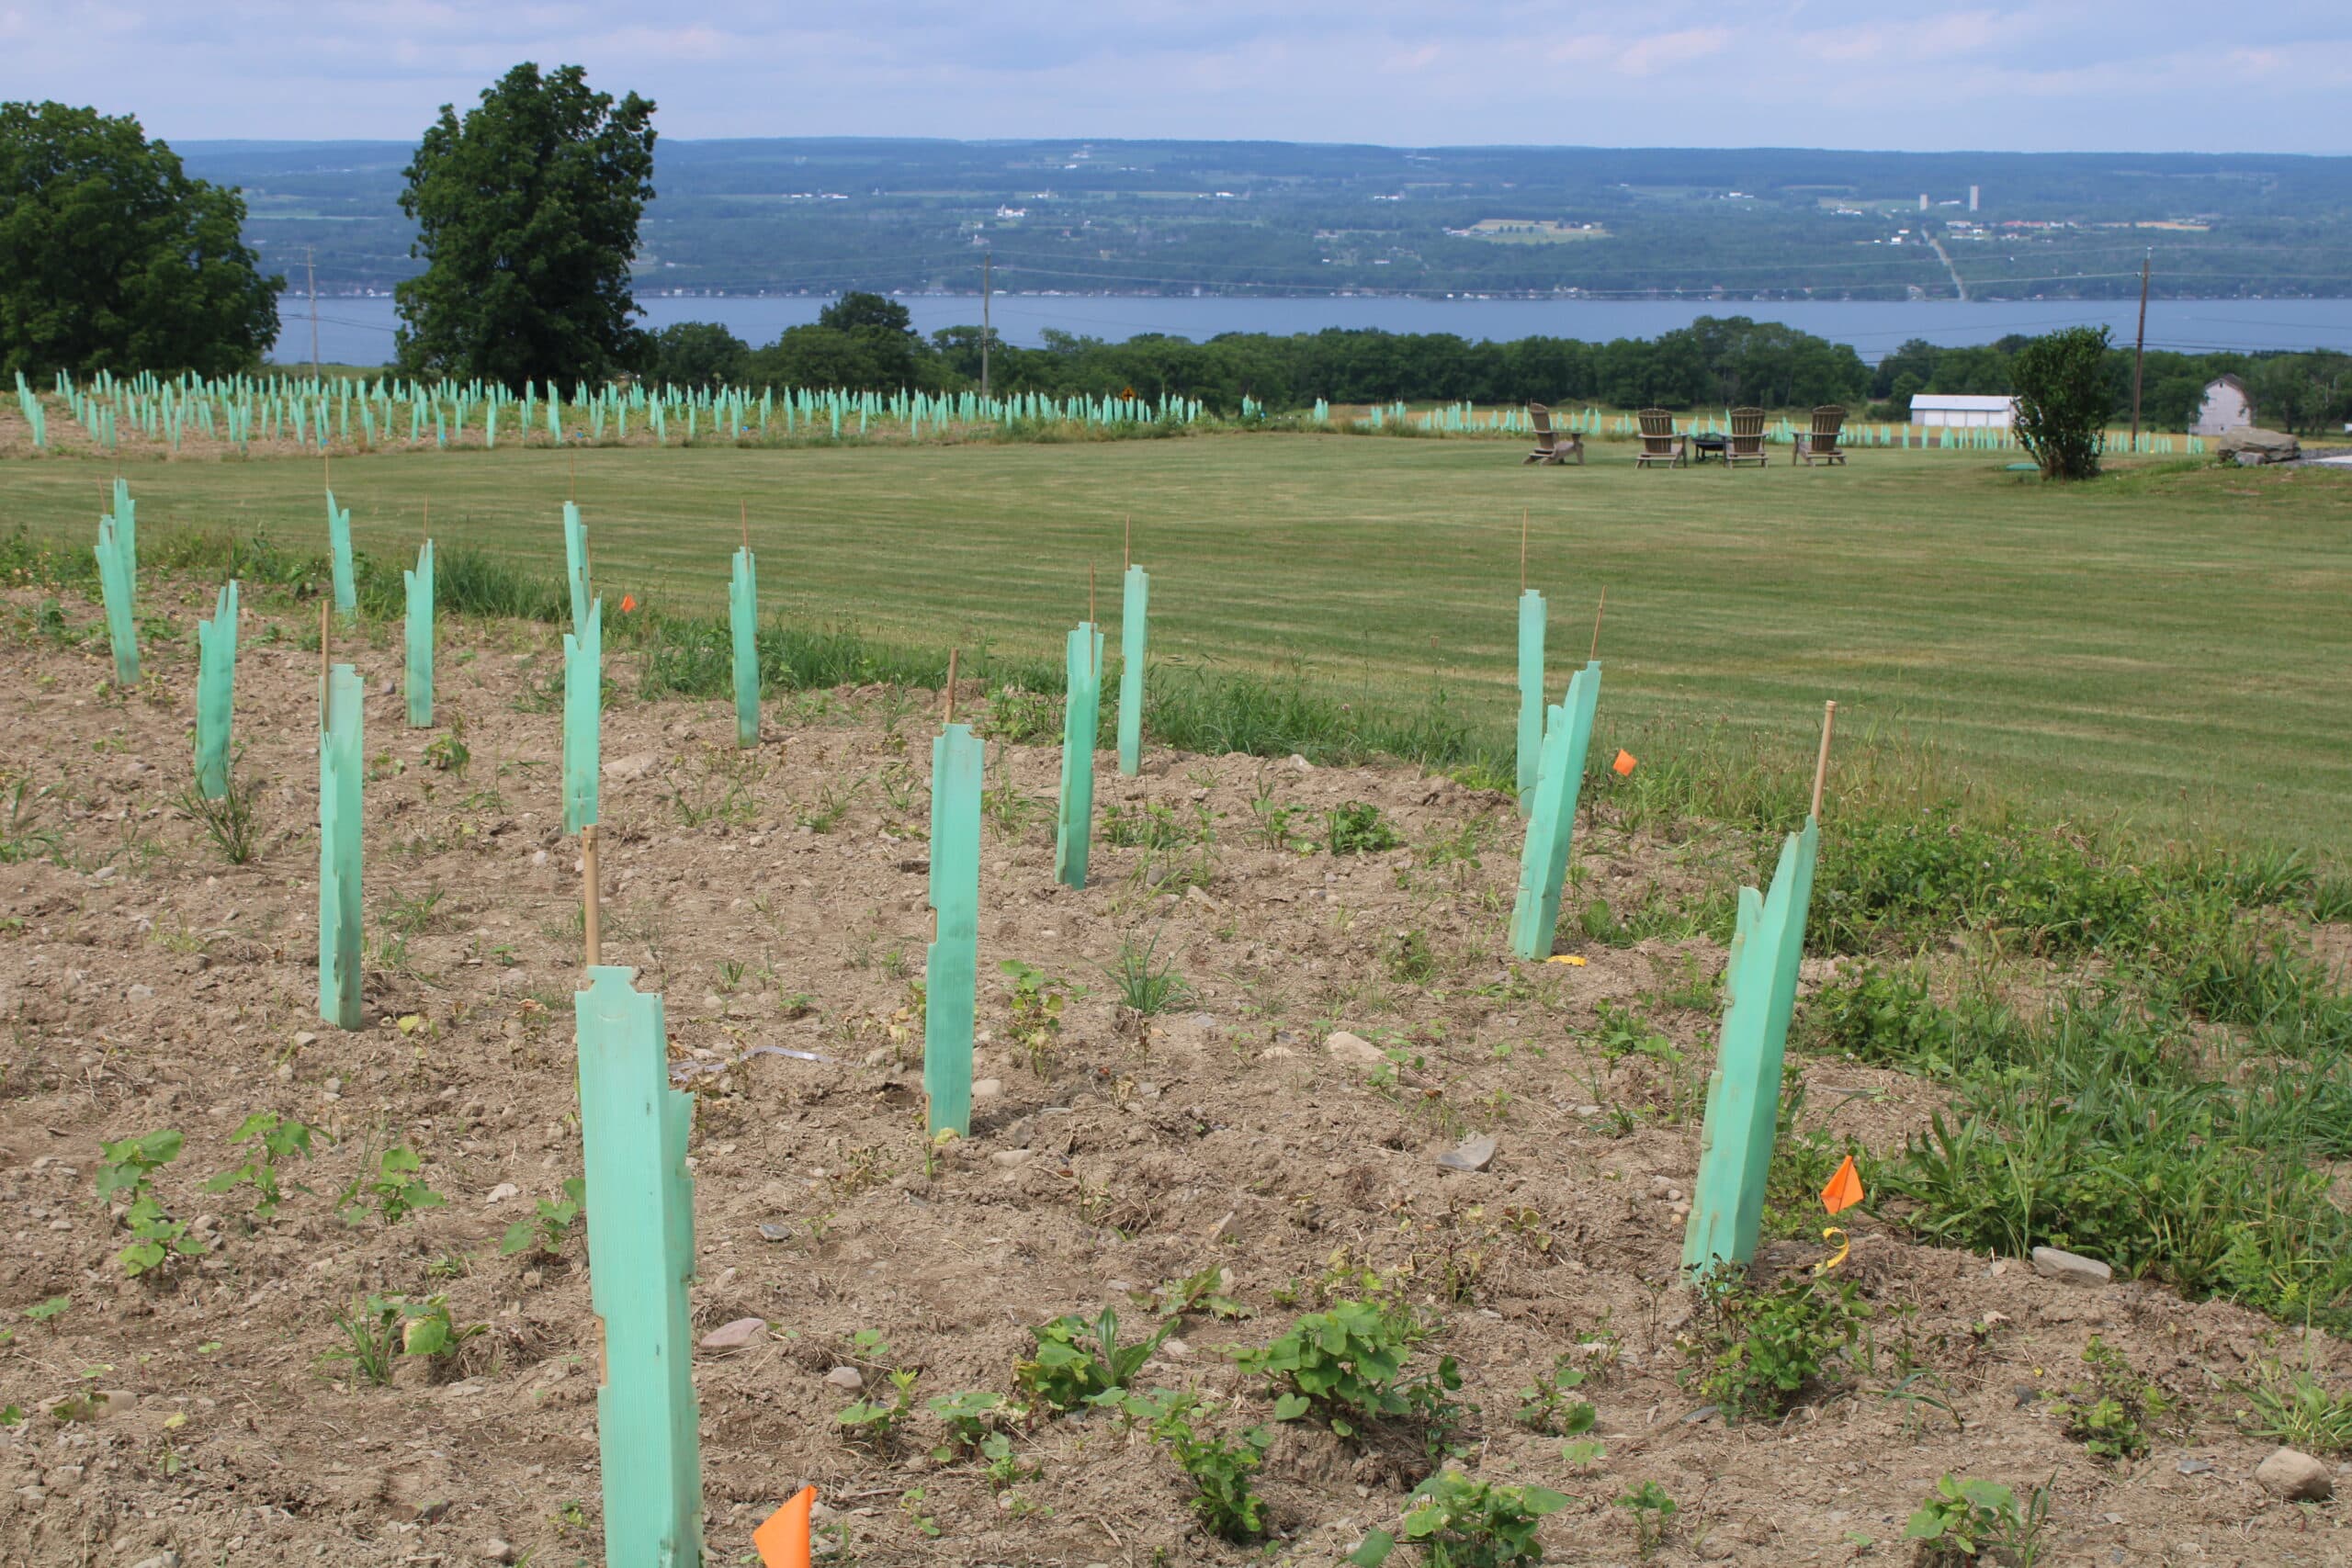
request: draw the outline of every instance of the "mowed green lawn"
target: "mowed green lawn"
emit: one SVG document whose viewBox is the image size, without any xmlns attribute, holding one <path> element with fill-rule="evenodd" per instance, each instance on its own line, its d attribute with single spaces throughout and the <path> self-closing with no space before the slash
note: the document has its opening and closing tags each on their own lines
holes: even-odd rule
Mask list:
<svg viewBox="0 0 2352 1568">
<path fill-rule="evenodd" d="M 1842 732 L 1998 798 L 2166 833 L 2286 840 L 2336 853 L 2352 847 L 2352 473 L 2160 468 L 2069 489 L 2018 482 L 1998 454 L 1860 452 L 1845 469 L 1635 471 L 1626 446 L 1601 443 L 1583 469 L 1522 468 L 1515 443 L 1340 436 L 1238 435 L 1091 444 L 419 453 L 335 458 L 332 477 L 365 551 L 412 552 L 428 498 L 435 538 L 480 546 L 550 575 L 560 572 L 560 504 L 577 484 L 601 590 L 673 607 L 719 608 L 741 503 L 747 504 L 767 607 L 915 641 L 1058 660 L 1064 630 L 1085 613 L 1091 566 L 1105 621 L 1116 619 L 1122 519 L 1132 516 L 1136 558 L 1151 570 L 1155 658 L 1305 673 L 1329 687 L 1409 707 L 1440 685 L 1500 747 L 1509 744 L 1522 508 L 1529 515 L 1528 581 L 1551 596 L 1555 691 L 1585 652 L 1599 592 L 1608 590 L 1600 746 L 1674 746 L 1719 723 L 1804 758 L 1824 698 L 1839 701 Z M 267 529 L 281 543 L 324 548 L 320 463 L 289 459 L 127 463 L 145 540 L 175 525 Z M 107 468 L 72 457 L 0 466 L 0 521 L 80 542 L 93 536 Z"/>
</svg>

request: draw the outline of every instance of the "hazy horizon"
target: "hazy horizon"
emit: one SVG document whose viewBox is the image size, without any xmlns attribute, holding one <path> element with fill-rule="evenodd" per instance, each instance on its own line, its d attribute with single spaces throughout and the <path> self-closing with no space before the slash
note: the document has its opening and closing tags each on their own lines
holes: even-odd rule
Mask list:
<svg viewBox="0 0 2352 1568">
<path fill-rule="evenodd" d="M 1181 9 L 1014 2 L 980 17 L 935 0 L 790 16 L 778 6 L 663 25 L 611 0 L 485 12 L 434 0 L 379 5 L 261 3 L 206 13 L 132 4 L 0 6 L 0 96 L 88 103 L 172 141 L 414 141 L 446 103 L 464 106 L 514 62 L 582 63 L 598 88 L 653 97 L 662 134 L 688 141 L 822 136 L 960 140 L 1265 141 L 1404 147 L 1794 148 L 1920 152 L 2310 153 L 2352 152 L 2343 106 L 2352 89 L 2352 8 L 2336 0 L 2282 0 L 2245 28 L 2182 1 L 2000 0 L 1910 20 L 1843 0 L 1790 0 L 1736 12 L 1695 0 L 1658 0 L 1637 10 L 1583 4 L 1302 0 L 1280 10 L 1206 0 Z"/>
</svg>

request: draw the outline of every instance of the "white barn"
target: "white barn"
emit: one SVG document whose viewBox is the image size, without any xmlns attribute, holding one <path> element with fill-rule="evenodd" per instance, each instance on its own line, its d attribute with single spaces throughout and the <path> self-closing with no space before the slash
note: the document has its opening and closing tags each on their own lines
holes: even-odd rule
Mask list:
<svg viewBox="0 0 2352 1568">
<path fill-rule="evenodd" d="M 2189 428 L 2190 434 L 2213 435 L 2253 426 L 2256 418 L 2248 388 L 2237 376 L 2225 373 L 2206 386 L 2198 416 Z"/>
<path fill-rule="evenodd" d="M 2014 425 L 2015 400 L 2007 396 L 1916 393 L 1910 402 L 1910 423 L 1933 428 L 2008 429 Z"/>
</svg>

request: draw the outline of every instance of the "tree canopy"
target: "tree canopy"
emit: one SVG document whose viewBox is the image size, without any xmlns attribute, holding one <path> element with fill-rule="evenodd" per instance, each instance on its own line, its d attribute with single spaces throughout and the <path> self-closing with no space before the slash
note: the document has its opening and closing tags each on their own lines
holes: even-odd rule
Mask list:
<svg viewBox="0 0 2352 1568">
<path fill-rule="evenodd" d="M 561 66 L 545 74 L 526 62 L 511 69 L 462 119 L 446 104 L 407 168 L 401 206 L 419 229 L 411 253 L 425 260 L 425 270 L 394 290 L 404 326 L 396 338 L 403 369 L 518 385 L 526 380 L 577 380 L 642 361 L 645 346 L 629 286 L 640 217 L 653 192 L 654 104 L 632 93 L 620 100 L 588 88 L 581 66 Z"/>
<path fill-rule="evenodd" d="M 0 105 L 0 375 L 146 369 L 218 376 L 253 367 L 277 334 L 276 299 L 284 279 L 259 274 L 256 255 L 239 237 L 246 209 L 240 192 L 187 177 L 167 143 L 149 141 L 135 118 L 101 116 L 93 108 L 17 102 Z"/>
</svg>

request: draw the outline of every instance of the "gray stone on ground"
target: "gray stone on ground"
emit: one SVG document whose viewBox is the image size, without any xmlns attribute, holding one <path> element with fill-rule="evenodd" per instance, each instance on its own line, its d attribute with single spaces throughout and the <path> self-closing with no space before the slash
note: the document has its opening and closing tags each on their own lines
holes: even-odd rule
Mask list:
<svg viewBox="0 0 2352 1568">
<path fill-rule="evenodd" d="M 2301 1451 L 2281 1447 L 2263 1461 L 2255 1472 L 2257 1482 L 2274 1495 L 2290 1501 L 2323 1501 L 2332 1496 L 2333 1483 L 2329 1471 L 2322 1461 Z"/>
<path fill-rule="evenodd" d="M 2031 1261 L 2035 1272 L 2043 1277 L 2087 1286 L 2102 1286 L 2112 1282 L 2112 1269 L 2103 1262 L 2051 1247 L 2038 1247 L 2032 1249 Z"/>
<path fill-rule="evenodd" d="M 1438 1155 L 1436 1162 L 1442 1168 L 1472 1172 L 1484 1170 L 1496 1153 L 1498 1140 L 1491 1134 L 1480 1134 Z"/>
<path fill-rule="evenodd" d="M 826 1375 L 825 1382 L 834 1386 L 850 1390 L 858 1390 L 864 1387 L 864 1375 L 854 1367 L 843 1365 L 831 1368 Z"/>
<path fill-rule="evenodd" d="M 2210 450 L 2218 455 L 2237 457 L 2240 462 L 2270 463 L 2293 461 L 2300 456 L 2300 442 L 2294 434 L 2250 426 L 2226 432 L 2211 439 Z"/>
<path fill-rule="evenodd" d="M 1336 1060 L 1355 1065 L 1374 1066 L 1384 1063 L 1386 1059 L 1377 1046 L 1353 1032 L 1342 1030 L 1334 1032 L 1326 1039 L 1325 1047 L 1327 1054 Z"/>
<path fill-rule="evenodd" d="M 718 1351 L 739 1348 L 752 1343 L 764 1334 L 767 1326 L 763 1319 L 752 1316 L 733 1320 L 707 1333 L 699 1342 L 700 1348 L 707 1350 Z"/>
</svg>

